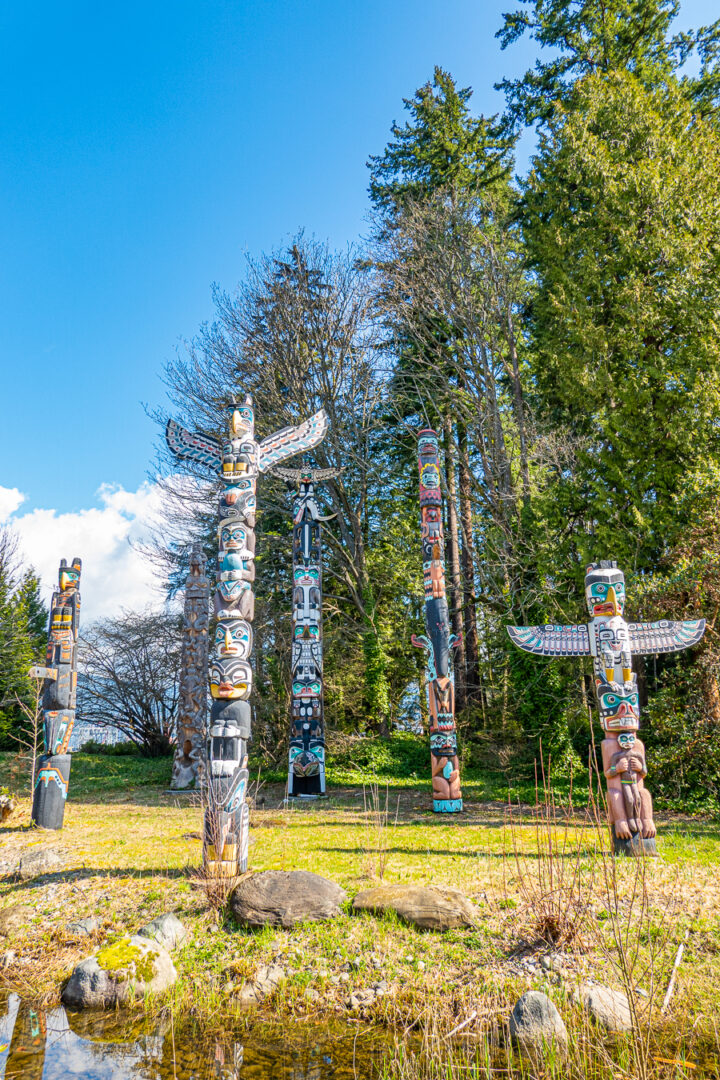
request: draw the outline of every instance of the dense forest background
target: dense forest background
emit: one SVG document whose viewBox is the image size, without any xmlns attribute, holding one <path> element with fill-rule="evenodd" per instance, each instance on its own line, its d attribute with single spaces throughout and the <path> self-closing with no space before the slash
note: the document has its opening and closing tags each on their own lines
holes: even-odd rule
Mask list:
<svg viewBox="0 0 720 1080">
<path fill-rule="evenodd" d="M 175 415 L 192 427 L 217 433 L 222 403 L 230 391 L 254 394 L 259 438 L 324 406 L 331 428 L 312 461 L 345 471 L 320 489 L 324 513 L 336 515 L 325 526 L 326 717 L 330 730 L 386 733 L 399 724 L 421 724 L 424 701 L 422 658 L 409 642 L 423 621 L 416 468 L 416 431 L 429 423 L 441 434 L 445 471 L 447 570 L 453 626 L 463 637 L 456 661 L 458 717 L 465 761 L 520 768 L 543 748 L 559 766 L 586 761 L 594 702 L 588 666 L 576 660 L 545 662 L 510 648 L 507 623 L 582 622 L 584 568 L 590 560 L 615 558 L 628 577 L 629 618 L 708 618 L 708 634 L 693 653 L 638 662 L 654 790 L 669 797 L 720 795 L 720 706 L 716 620 L 720 598 L 720 543 L 716 526 L 720 476 L 720 24 L 673 37 L 673 0 L 532 0 L 506 18 L 498 36 L 508 49 L 524 33 L 538 42 L 538 62 L 521 80 L 504 82 L 505 111 L 493 117 L 474 115 L 471 92 L 441 68 L 405 102 L 405 123 L 393 125 L 387 147 L 368 161 L 373 212 L 367 234 L 350 250 L 337 252 L 301 233 L 287 246 L 251 262 L 235 293 L 215 292 L 216 316 L 166 371 Z M 257 736 L 270 756 L 282 756 L 289 694 L 290 496 L 272 476 L 260 479 L 256 634 Z M 167 482 L 168 518 L 158 550 L 174 588 L 182 582 L 190 532 L 214 555 L 214 497 L 201 474 L 188 483 Z M 514 176 L 514 146 L 528 126 L 537 132 L 537 147 L 527 176 Z"/>
<path fill-rule="evenodd" d="M 344 471 L 318 489 L 324 513 L 335 516 L 324 526 L 324 626 L 327 729 L 385 735 L 399 725 L 420 728 L 425 707 L 423 656 L 409 640 L 423 625 L 415 433 L 428 423 L 440 432 L 444 464 L 446 561 L 452 623 L 463 639 L 454 665 L 463 762 L 515 771 L 530 767 L 541 746 L 560 770 L 586 762 L 595 710 L 589 663 L 543 660 L 511 648 L 506 625 L 586 621 L 582 582 L 588 561 L 615 558 L 627 577 L 629 619 L 706 617 L 707 635 L 693 652 L 637 661 L 653 792 L 700 807 L 720 802 L 720 650 L 716 625 L 720 595 L 720 344 L 720 24 L 674 36 L 674 0 L 524 0 L 498 32 L 503 49 L 527 34 L 538 44 L 537 64 L 523 78 L 502 83 L 505 110 L 494 116 L 475 116 L 471 93 L 440 68 L 409 98 L 384 150 L 368 160 L 372 212 L 366 237 L 340 252 L 305 234 L 249 263 L 235 292 L 215 291 L 216 315 L 166 370 L 171 413 L 188 427 L 222 435 L 222 406 L 231 392 L 254 394 L 259 439 L 324 407 L 330 416 L 329 433 L 310 461 Z M 259 482 L 255 641 L 255 745 L 272 760 L 282 761 L 286 748 L 290 674 L 291 496 L 280 481 L 264 475 Z M 214 566 L 217 493 L 210 477 L 165 458 L 160 450 L 166 512 L 151 552 L 174 594 L 183 587 L 190 543 L 200 540 Z M 537 134 L 536 149 L 527 175 L 517 177 L 514 155 L 518 137 L 529 128 Z"/>
</svg>

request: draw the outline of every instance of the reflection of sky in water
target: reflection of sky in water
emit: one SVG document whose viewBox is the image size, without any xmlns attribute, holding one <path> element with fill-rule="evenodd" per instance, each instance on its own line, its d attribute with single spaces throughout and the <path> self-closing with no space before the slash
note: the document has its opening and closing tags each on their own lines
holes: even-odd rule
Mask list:
<svg viewBox="0 0 720 1080">
<path fill-rule="evenodd" d="M 116 1080 L 138 1074 L 132 1071 L 134 1066 L 152 1056 L 138 1045 L 132 1044 L 117 1048 L 117 1054 L 113 1053 L 115 1048 L 91 1043 L 81 1038 L 71 1031 L 64 1008 L 59 1008 L 45 1014 L 46 1027 L 45 1057 L 41 1080 L 59 1080 L 63 1077 L 72 1076 L 84 1077 L 88 1080 Z M 9 1001 L 8 1015 L 0 1021 L 0 1042 L 4 1047 L 0 1056 L 0 1076 L 12 1080 L 30 1072 L 30 1068 L 21 1071 L 15 1068 L 6 1073 L 7 1060 L 10 1053 L 12 1037 L 19 1009 L 20 1001 L 17 995 L 11 994 Z M 24 1058 L 29 1067 L 32 1059 L 41 1056 L 33 1054 Z"/>
<path fill-rule="evenodd" d="M 196 1036 L 182 1039 L 175 1028 L 174 1052 L 169 1023 L 155 1025 L 155 1034 L 138 1034 L 138 1023 L 126 1028 L 114 1013 L 90 1012 L 71 1015 L 70 1023 L 62 1006 L 45 1014 L 34 1012 L 14 994 L 0 996 L 0 1012 L 7 1008 L 7 1015 L 0 1017 L 0 1080 L 59 1080 L 63 1077 L 82 1077 L 86 1080 L 138 1080 L 145 1077 L 208 1080 L 366 1080 L 373 1072 L 384 1047 L 359 1039 L 356 1029 L 295 1025 L 291 1040 L 281 1024 L 254 1040 L 252 1031 L 243 1036 L 244 1047 L 229 1036 L 224 1046 L 214 1040 L 207 1042 Z M 77 1035 L 71 1025 L 88 1036 Z M 142 1014 L 136 1014 L 136 1019 L 142 1023 Z"/>
</svg>

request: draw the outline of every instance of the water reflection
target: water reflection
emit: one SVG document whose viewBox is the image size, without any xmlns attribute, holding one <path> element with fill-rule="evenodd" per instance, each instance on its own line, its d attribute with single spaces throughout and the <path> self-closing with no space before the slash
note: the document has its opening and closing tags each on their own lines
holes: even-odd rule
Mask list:
<svg viewBox="0 0 720 1080">
<path fill-rule="evenodd" d="M 387 1047 L 376 1035 L 359 1034 L 355 1026 L 317 1027 L 298 1022 L 290 1026 L 260 1025 L 224 1040 L 205 1040 L 198 1031 L 180 1031 L 167 1020 L 147 1022 L 143 1016 L 95 1012 L 68 1013 L 62 1006 L 44 1013 L 15 995 L 0 991 L 0 1078 L 7 1080 L 58 1080 L 62 1077 L 82 1077 L 88 1080 L 245 1080 L 361 1080 L 372 1076 Z"/>
</svg>

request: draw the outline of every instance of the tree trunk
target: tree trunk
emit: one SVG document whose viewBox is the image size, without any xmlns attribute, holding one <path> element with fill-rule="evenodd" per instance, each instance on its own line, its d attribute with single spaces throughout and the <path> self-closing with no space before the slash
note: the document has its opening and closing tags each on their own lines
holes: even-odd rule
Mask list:
<svg viewBox="0 0 720 1080">
<path fill-rule="evenodd" d="M 446 417 L 444 423 L 444 435 L 445 468 L 448 492 L 447 504 L 447 522 L 448 526 L 447 545 L 449 570 L 451 624 L 453 632 L 458 638 L 459 643 L 454 649 L 455 693 L 456 712 L 461 712 L 466 704 L 465 653 L 465 645 L 463 629 L 462 594 L 462 581 L 460 563 L 460 548 L 457 509 L 457 488 L 453 455 L 452 426 L 450 418 Z"/>
<path fill-rule="evenodd" d="M 471 479 L 466 428 L 464 423 L 457 422 L 457 436 L 459 455 L 459 486 L 462 539 L 463 610 L 465 633 L 466 679 L 466 692 L 468 702 L 476 700 L 479 688 L 479 647 L 477 625 L 477 609 L 474 574 L 471 487 Z"/>
</svg>

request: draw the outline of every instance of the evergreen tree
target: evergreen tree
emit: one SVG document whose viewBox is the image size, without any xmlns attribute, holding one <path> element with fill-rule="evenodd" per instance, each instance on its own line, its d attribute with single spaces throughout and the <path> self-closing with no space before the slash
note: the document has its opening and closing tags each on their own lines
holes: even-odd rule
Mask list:
<svg viewBox="0 0 720 1080">
<path fill-rule="evenodd" d="M 720 24 L 701 30 L 698 34 L 682 33 L 671 36 L 670 29 L 680 7 L 679 0 L 521 0 L 525 7 L 504 15 L 504 26 L 496 34 L 504 49 L 526 33 L 541 46 L 554 54 L 550 60 L 537 60 L 534 67 L 518 79 L 503 79 L 495 88 L 504 90 L 507 102 L 506 122 L 510 128 L 547 122 L 561 103 L 567 105 L 574 83 L 588 75 L 606 76 L 617 72 L 630 72 L 648 89 L 665 80 L 683 64 L 696 42 L 701 40 L 704 57 L 712 49 Z"/>
<path fill-rule="evenodd" d="M 408 202 L 426 197 L 441 188 L 474 193 L 509 177 L 512 164 L 512 142 L 500 132 L 496 118 L 473 117 L 468 106 L 473 90 L 457 88 L 451 74 L 436 66 L 433 80 L 420 87 L 411 99 L 404 99 L 404 105 L 411 118 L 403 127 L 394 122 L 391 129 L 392 138 L 381 155 L 369 157 L 370 180 L 369 193 L 374 206 L 390 216 Z"/>
<path fill-rule="evenodd" d="M 531 312 L 534 341 L 534 375 L 544 415 L 554 427 L 566 431 L 579 449 L 574 469 L 557 479 L 548 513 L 574 523 L 574 534 L 566 533 L 580 561 L 599 551 L 615 557 L 628 569 L 652 569 L 686 527 L 677 497 L 720 462 L 720 386 L 716 321 L 720 306 L 720 135 L 710 121 L 696 117 L 682 88 L 674 81 L 651 91 L 634 75 L 619 73 L 590 76 L 577 85 L 572 111 L 560 109 L 543 137 L 525 196 L 525 242 L 538 285 Z"/>
</svg>

